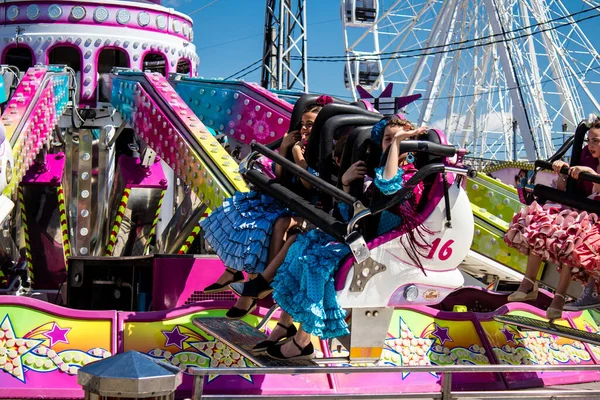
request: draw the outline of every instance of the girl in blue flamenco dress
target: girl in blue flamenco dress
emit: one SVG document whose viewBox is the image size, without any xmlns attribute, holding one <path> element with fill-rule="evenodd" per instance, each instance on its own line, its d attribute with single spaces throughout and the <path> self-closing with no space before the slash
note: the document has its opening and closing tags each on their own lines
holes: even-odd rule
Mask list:
<svg viewBox="0 0 600 400">
<path fill-rule="evenodd" d="M 217 293 L 228 289 L 230 284 L 244 281 L 243 270 L 252 276 L 263 271 L 272 256 L 278 253 L 283 246 L 288 230 L 304 222 L 301 218 L 293 216 L 291 211 L 271 197 L 254 191 L 236 192 L 233 197 L 225 200 L 221 206 L 214 211 L 200 223 L 205 239 L 227 268 L 217 281 L 204 289 L 204 293 Z M 307 106 L 303 113 L 299 130 L 291 131 L 284 136 L 279 151 L 282 156 L 289 157 L 290 153 L 296 163 L 303 168 L 308 169 L 304 156 L 304 148 L 317 115 L 324 106 L 333 100 L 328 96 L 320 96 L 314 104 Z M 234 307 L 227 312 L 227 317 L 234 319 L 242 318 L 256 307 L 256 301 L 247 297 L 240 297 Z M 306 182 L 302 180 L 289 182 L 299 192 L 306 196 L 311 196 L 311 186 Z M 283 169 L 276 165 L 274 173 L 278 180 L 285 179 Z"/>
<path fill-rule="evenodd" d="M 347 245 L 337 242 L 329 235 L 318 229 L 289 238 L 280 253 L 276 255 L 265 271 L 270 274 L 274 269 L 276 273 L 270 288 L 257 285 L 255 295 L 267 291 L 273 291 L 273 297 L 283 311 L 278 324 L 267 339 L 254 347 L 254 353 L 266 352 L 270 357 L 278 359 L 293 359 L 312 358 L 314 350 L 311 340 L 311 334 L 325 339 L 342 336 L 349 333 L 345 318 L 345 312 L 338 303 L 334 286 L 334 277 L 340 263 L 350 252 Z M 377 169 L 373 184 L 385 195 L 392 195 L 402 188 L 404 183 L 416 172 L 413 155 L 399 154 L 399 143 L 424 132 L 427 128 L 414 129 L 409 122 L 396 117 L 391 119 L 386 118 L 375 125 L 372 131 L 372 143 L 380 143 L 384 154 L 390 148 L 385 166 Z M 392 230 L 404 222 L 402 216 L 411 213 L 404 211 L 408 205 L 402 204 L 395 210 L 382 215 L 378 228 L 377 236 Z M 349 192 L 351 182 L 360 178 L 364 178 L 367 171 L 364 162 L 360 161 L 351 166 L 342 177 L 342 183 L 345 191 Z M 423 187 L 419 185 L 415 190 L 412 207 L 417 203 Z M 349 210 L 345 204 L 338 204 L 342 215 L 349 216 Z M 297 331 L 293 322 L 301 324 Z"/>
</svg>

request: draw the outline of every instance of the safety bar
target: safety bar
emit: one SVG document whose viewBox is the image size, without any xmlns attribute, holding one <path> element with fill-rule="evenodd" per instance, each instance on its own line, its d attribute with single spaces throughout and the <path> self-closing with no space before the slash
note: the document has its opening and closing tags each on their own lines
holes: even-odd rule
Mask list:
<svg viewBox="0 0 600 400">
<path fill-rule="evenodd" d="M 376 373 L 443 373 L 441 392 L 418 393 L 398 393 L 378 394 L 370 393 L 366 398 L 399 398 L 403 397 L 414 398 L 418 397 L 431 398 L 439 398 L 443 400 L 452 400 L 452 373 L 513 373 L 583 371 L 598 371 L 598 365 L 570 365 L 453 365 L 441 366 L 437 365 L 419 366 L 348 367 L 335 366 L 295 367 L 254 367 L 242 368 L 238 367 L 226 368 L 189 368 L 188 373 L 194 376 L 194 382 L 192 400 L 199 400 L 212 396 L 204 396 L 204 377 L 211 375 L 270 375 L 329 374 Z M 561 397 L 588 397 L 600 394 L 599 390 L 580 390 L 568 391 L 556 390 L 535 390 L 477 391 L 454 391 L 459 397 L 492 398 L 550 397 L 559 393 Z M 309 398 L 324 398 L 347 399 L 361 398 L 356 394 L 332 393 L 333 394 L 315 395 L 311 394 Z M 299 398 L 307 398 L 306 395 L 295 396 L 288 394 L 284 396 L 266 396 L 262 393 L 260 398 L 280 398 L 284 399 Z M 327 363 L 326 359 L 316 360 L 321 363 Z M 239 398 L 248 398 L 248 395 L 240 395 Z M 233 398 L 229 394 L 226 398 Z"/>
<path fill-rule="evenodd" d="M 580 179 L 596 183 L 600 183 L 600 175 L 595 175 L 588 173 L 583 172 L 579 175 L 578 179 Z M 542 160 L 537 160 L 534 165 L 535 167 L 549 170 L 552 170 L 552 163 Z M 569 168 L 567 167 L 563 167 L 560 172 L 562 174 L 568 174 Z"/>
<path fill-rule="evenodd" d="M 371 207 L 371 213 L 374 215 L 392 207 L 405 199 L 409 194 L 413 193 L 413 189 L 426 178 L 431 175 L 445 172 L 446 167 L 443 164 L 438 163 L 427 165 L 420 169 L 405 183 L 403 188 L 398 191 L 391 199 L 382 202 Z"/>
<path fill-rule="evenodd" d="M 572 146 L 575 139 L 575 136 L 570 136 L 555 153 L 555 154 L 550 157 L 547 161 L 551 163 L 557 160 L 559 160 L 563 158 L 566 153 L 571 147 Z"/>
<path fill-rule="evenodd" d="M 251 149 L 264 155 L 283 167 L 285 169 L 293 173 L 302 179 L 306 180 L 319 189 L 324 192 L 340 201 L 352 205 L 358 200 L 347 193 L 325 182 L 287 159 L 263 145 L 252 141 Z"/>
<path fill-rule="evenodd" d="M 400 143 L 400 153 L 413 152 L 424 152 L 433 155 L 445 157 L 452 157 L 456 154 L 457 150 L 454 146 L 438 144 L 427 141 L 413 140 L 407 140 Z"/>
</svg>

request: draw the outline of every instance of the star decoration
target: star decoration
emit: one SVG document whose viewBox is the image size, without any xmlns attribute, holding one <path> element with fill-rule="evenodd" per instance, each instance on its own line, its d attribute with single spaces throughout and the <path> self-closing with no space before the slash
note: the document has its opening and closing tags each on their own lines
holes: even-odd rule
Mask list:
<svg viewBox="0 0 600 400">
<path fill-rule="evenodd" d="M 516 342 L 514 339 L 514 333 L 510 332 L 510 330 L 505 326 L 501 331 L 504 335 L 506 339 L 506 342 L 509 343 L 511 342 L 516 344 Z"/>
<path fill-rule="evenodd" d="M 208 342 L 195 342 L 190 344 L 195 348 L 203 355 L 207 357 L 210 361 L 210 367 L 224 368 L 233 367 L 247 367 L 254 366 L 246 358 L 220 341 L 212 341 Z M 247 374 L 242 375 L 237 375 L 253 384 L 252 377 Z M 218 377 L 220 375 L 209 375 L 207 383 L 209 383 Z"/>
<path fill-rule="evenodd" d="M 425 338 L 415 336 L 415 335 L 400 316 L 399 329 L 399 337 L 395 337 L 387 338 L 385 342 L 385 350 L 391 352 L 391 361 L 396 365 L 432 365 L 428 355 L 431 350 L 432 345 L 435 343 L 435 339 Z M 411 372 L 404 372 L 401 379 L 405 379 Z"/>
<path fill-rule="evenodd" d="M 7 313 L 0 325 L 0 368 L 17 379 L 25 383 L 25 378 L 23 368 L 23 357 L 41 344 L 44 340 L 16 338 L 16 336 L 10 319 Z"/>
<path fill-rule="evenodd" d="M 584 322 L 584 328 L 585 328 L 587 332 L 592 333 L 598 333 L 591 325 L 586 322 Z"/>
<path fill-rule="evenodd" d="M 175 326 L 171 332 L 161 331 L 166 338 L 165 347 L 171 346 L 175 346 L 179 348 L 179 349 L 183 349 L 183 342 L 190 337 L 182 334 L 179 329 L 179 326 Z"/>
<path fill-rule="evenodd" d="M 52 329 L 42 334 L 49 339 L 50 343 L 49 347 L 53 347 L 56 343 L 61 343 L 70 344 L 66 336 L 71 329 L 72 328 L 63 328 L 59 327 L 57 323 L 53 323 Z"/>
<path fill-rule="evenodd" d="M 449 328 L 445 328 L 441 327 L 435 323 L 434 322 L 435 329 L 431 336 L 434 336 L 440 340 L 440 344 L 443 346 L 446 341 L 450 341 L 453 342 L 452 338 L 449 335 Z"/>
</svg>

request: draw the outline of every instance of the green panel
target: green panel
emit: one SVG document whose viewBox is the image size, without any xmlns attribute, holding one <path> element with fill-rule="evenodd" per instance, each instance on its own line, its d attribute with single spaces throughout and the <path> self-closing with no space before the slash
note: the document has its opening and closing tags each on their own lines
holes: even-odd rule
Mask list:
<svg viewBox="0 0 600 400">
<path fill-rule="evenodd" d="M 473 242 L 471 249 L 504 265 L 520 273 L 524 273 L 527 265 L 527 256 L 520 253 L 515 249 L 508 246 L 504 241 L 503 234 L 499 234 L 495 229 L 488 229 L 491 227 L 480 220 L 476 220 Z"/>
<path fill-rule="evenodd" d="M 485 210 L 491 215 L 508 222 L 511 221 L 515 213 L 518 212 L 523 205 L 519 200 L 516 189 L 506 185 L 499 181 L 482 174 L 475 178 L 467 180 L 467 193 L 471 203 Z"/>
</svg>

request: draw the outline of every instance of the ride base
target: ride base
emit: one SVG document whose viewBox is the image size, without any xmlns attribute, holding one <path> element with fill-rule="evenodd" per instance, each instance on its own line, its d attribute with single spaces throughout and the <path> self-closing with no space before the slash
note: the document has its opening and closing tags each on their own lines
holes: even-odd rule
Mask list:
<svg viewBox="0 0 600 400">
<path fill-rule="evenodd" d="M 0 296 L 0 345 L 2 368 L 0 375 L 0 398 L 83 398 L 83 393 L 77 383 L 77 371 L 84 365 L 116 353 L 135 350 L 185 368 L 186 374 L 177 394 L 179 398 L 190 397 L 193 385 L 192 368 L 245 368 L 274 365 L 270 361 L 254 357 L 249 351 L 250 341 L 262 339 L 265 335 L 254 329 L 272 304 L 264 300 L 254 313 L 241 321 L 223 323 L 224 313 L 233 305 L 233 296 L 225 292 L 211 297 L 198 291 L 216 279 L 223 267 L 217 257 L 153 257 L 154 291 L 153 298 L 166 300 L 152 306 L 163 310 L 150 312 L 87 311 L 69 309 L 27 297 Z M 493 320 L 496 315 L 519 316 L 543 320 L 543 309 L 551 299 L 544 293 L 534 305 L 515 303 L 505 305 L 506 296 L 474 288 L 462 288 L 435 307 L 410 307 L 394 309 L 380 361 L 364 366 L 420 366 L 551 365 L 600 366 L 600 347 L 555 335 L 520 329 Z M 204 394 L 268 395 L 317 394 L 334 395 L 364 393 L 419 393 L 439 391 L 444 383 L 442 374 L 422 372 L 381 373 L 286 375 L 208 375 L 204 383 Z M 453 373 L 451 391 L 489 390 L 494 391 L 600 381 L 600 371 L 584 371 L 499 373 L 495 372 Z M 356 365 L 347 361 L 348 352 L 341 346 L 331 349 L 325 341 L 315 343 L 317 364 Z M 600 330 L 591 312 L 566 313 L 556 324 L 596 333 Z M 467 312 L 452 312 L 465 304 L 474 305 Z M 275 325 L 276 314 L 267 324 L 267 329 Z"/>
</svg>

